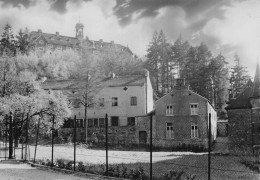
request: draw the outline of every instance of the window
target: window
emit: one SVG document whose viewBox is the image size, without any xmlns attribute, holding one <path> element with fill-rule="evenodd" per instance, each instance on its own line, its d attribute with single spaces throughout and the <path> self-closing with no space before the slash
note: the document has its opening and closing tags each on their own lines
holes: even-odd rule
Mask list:
<svg viewBox="0 0 260 180">
<path fill-rule="evenodd" d="M 88 127 L 93 127 L 93 119 L 88 119 Z"/>
<path fill-rule="evenodd" d="M 166 115 L 173 115 L 173 105 L 167 105 L 166 108 Z"/>
<path fill-rule="evenodd" d="M 99 118 L 99 125 L 100 127 L 104 127 L 105 125 L 105 118 Z"/>
<path fill-rule="evenodd" d="M 195 104 L 190 104 L 190 111 L 191 115 L 198 115 L 198 104 L 193 103 Z"/>
<path fill-rule="evenodd" d="M 94 118 L 94 127 L 98 127 L 98 118 Z"/>
<path fill-rule="evenodd" d="M 76 122 L 77 122 L 77 126 L 75 127 L 83 128 L 83 119 L 77 119 Z"/>
<path fill-rule="evenodd" d="M 80 108 L 81 103 L 80 99 L 74 99 L 72 102 L 72 107 L 76 108 Z"/>
<path fill-rule="evenodd" d="M 135 125 L 135 117 L 128 117 L 127 121 L 128 123 L 128 125 Z"/>
<path fill-rule="evenodd" d="M 130 97 L 130 102 L 131 106 L 136 106 L 137 104 L 137 97 L 135 95 L 134 97 Z"/>
<path fill-rule="evenodd" d="M 104 107 L 104 98 L 100 98 L 99 101 L 99 105 L 100 107 Z"/>
<path fill-rule="evenodd" d="M 166 123 L 166 139 L 173 139 L 174 138 L 173 123 Z"/>
<path fill-rule="evenodd" d="M 112 106 L 118 106 L 118 98 L 116 97 L 112 97 Z"/>
<path fill-rule="evenodd" d="M 118 124 L 119 121 L 119 118 L 117 117 L 111 117 L 111 126 L 118 126 L 119 122 Z"/>
<path fill-rule="evenodd" d="M 197 123 L 192 123 L 191 126 L 191 138 L 198 138 L 198 127 Z"/>
</svg>

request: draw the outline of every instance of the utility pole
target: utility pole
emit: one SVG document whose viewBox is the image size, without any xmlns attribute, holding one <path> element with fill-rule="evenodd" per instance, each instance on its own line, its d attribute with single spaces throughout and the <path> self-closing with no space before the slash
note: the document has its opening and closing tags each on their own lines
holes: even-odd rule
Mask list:
<svg viewBox="0 0 260 180">
<path fill-rule="evenodd" d="M 10 111 L 9 122 L 9 158 L 7 159 L 14 159 L 13 154 L 13 117 L 11 112 Z"/>
<path fill-rule="evenodd" d="M 74 172 L 76 169 L 76 138 L 77 138 L 76 134 L 76 130 L 77 122 L 76 124 L 77 119 L 76 121 L 76 114 L 74 117 Z"/>
<path fill-rule="evenodd" d="M 152 180 L 152 173 L 153 175 L 152 170 L 152 152 L 153 150 L 152 137 L 153 139 L 152 134 L 152 125 L 153 127 L 152 118 L 152 112 L 150 115 L 150 180 Z"/>
<path fill-rule="evenodd" d="M 106 140 L 106 175 L 108 175 L 108 116 L 106 113 L 105 120 L 105 126 Z"/>
<path fill-rule="evenodd" d="M 209 123 L 208 138 L 208 180 L 212 179 L 211 178 L 211 113 L 209 113 Z"/>
<path fill-rule="evenodd" d="M 53 114 L 52 122 L 52 126 L 51 131 L 52 129 L 52 148 L 51 161 L 51 166 L 55 165 L 53 163 L 54 146 L 54 120 L 55 116 Z"/>
</svg>

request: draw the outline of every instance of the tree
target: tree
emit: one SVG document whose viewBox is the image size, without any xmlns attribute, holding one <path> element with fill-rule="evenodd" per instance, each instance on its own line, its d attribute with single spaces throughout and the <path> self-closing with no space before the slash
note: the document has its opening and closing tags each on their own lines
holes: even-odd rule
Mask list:
<svg viewBox="0 0 260 180">
<path fill-rule="evenodd" d="M 60 92 L 51 92 L 53 91 L 48 92 L 41 89 L 36 89 L 30 96 L 26 96 L 18 94 L 13 94 L 0 98 L 0 113 L 2 117 L 5 117 L 12 113 L 13 119 L 13 126 L 14 136 L 17 140 L 21 137 L 23 130 L 29 127 L 29 132 L 32 132 L 35 125 L 38 121 L 39 118 L 41 118 L 41 122 L 40 127 L 46 134 L 50 133 L 51 122 L 50 120 L 54 115 L 55 119 L 55 127 L 58 128 L 63 124 L 64 118 L 70 116 L 70 110 L 68 107 L 68 101 L 66 97 Z M 4 118 L 0 118 L 2 119 L 1 123 L 2 127 L 4 123 Z M 10 127 L 9 130 L 10 133 Z"/>
<path fill-rule="evenodd" d="M 12 31 L 12 27 L 8 24 L 6 24 L 4 28 L 4 31 L 2 35 L 1 34 L 0 45 L 0 56 L 3 56 L 5 54 L 8 56 L 15 56 L 16 54 L 16 45 L 15 47 L 16 42 L 14 38 L 13 32 Z"/>
<path fill-rule="evenodd" d="M 4 54 L 3 56 L 0 56 L 0 90 L 1 96 L 9 95 L 17 91 L 18 86 L 19 88 L 19 84 L 18 82 L 15 62 L 14 57 L 11 57 Z"/>
<path fill-rule="evenodd" d="M 155 85 L 155 92 L 157 97 L 162 97 L 165 93 L 169 92 L 170 88 L 169 84 L 171 84 L 173 67 L 171 62 L 172 56 L 171 46 L 167 41 L 167 39 L 163 31 L 161 30 L 159 34 L 158 34 L 156 30 L 153 35 L 152 40 L 149 45 L 147 51 L 147 56 L 146 54 L 147 59 L 145 63 L 145 67 L 150 71 L 152 80 Z"/>
<path fill-rule="evenodd" d="M 182 77 L 183 72 L 186 61 L 185 57 L 190 47 L 189 43 L 186 40 L 185 43 L 182 39 L 182 36 L 180 35 L 172 47 L 173 55 L 173 60 L 175 67 L 176 65 L 177 72 L 179 77 Z"/>
<path fill-rule="evenodd" d="M 243 89 L 247 82 L 250 78 L 250 77 L 247 73 L 246 68 L 241 65 L 240 63 L 240 59 L 238 55 L 236 53 L 234 56 L 235 66 L 232 67 L 231 69 L 232 69 L 229 80 L 230 87 L 229 90 L 229 101 L 230 101 L 238 96 Z"/>
<path fill-rule="evenodd" d="M 15 37 L 17 38 L 16 45 L 17 50 L 22 54 L 24 54 L 28 55 L 30 50 L 31 44 L 30 46 L 29 33 L 27 28 L 23 31 L 21 30 L 19 31 L 17 36 Z"/>
</svg>

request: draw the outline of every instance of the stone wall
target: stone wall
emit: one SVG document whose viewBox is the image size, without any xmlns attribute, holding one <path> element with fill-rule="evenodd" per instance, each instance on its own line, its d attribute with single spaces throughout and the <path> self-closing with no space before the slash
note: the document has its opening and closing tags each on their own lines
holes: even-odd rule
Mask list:
<svg viewBox="0 0 260 180">
<path fill-rule="evenodd" d="M 221 120 L 223 121 L 218 121 L 217 124 L 217 136 L 222 137 L 227 137 L 228 135 L 228 126 L 227 128 L 228 124 L 228 121 L 226 120 Z"/>
<path fill-rule="evenodd" d="M 251 153 L 252 151 L 252 128 L 251 113 L 251 109 L 230 109 L 232 110 L 228 110 L 228 116 L 229 120 L 228 124 L 229 136 L 229 144 L 228 144 L 230 152 L 234 154 L 247 153 Z"/>
<path fill-rule="evenodd" d="M 111 145 L 129 145 L 136 144 L 135 131 L 135 126 L 119 126 L 113 127 L 109 126 L 108 129 L 108 143 Z M 99 144 L 104 144 L 106 139 L 105 132 L 105 127 L 90 127 L 89 129 L 88 127 L 87 138 L 88 143 Z"/>
</svg>

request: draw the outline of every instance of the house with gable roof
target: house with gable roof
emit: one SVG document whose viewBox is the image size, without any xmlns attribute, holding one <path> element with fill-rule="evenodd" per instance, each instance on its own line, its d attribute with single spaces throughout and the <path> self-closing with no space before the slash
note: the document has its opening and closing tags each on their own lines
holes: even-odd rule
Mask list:
<svg viewBox="0 0 260 180">
<path fill-rule="evenodd" d="M 138 144 L 138 139 L 139 133 L 136 127 L 136 117 L 145 115 L 154 108 L 153 95 L 153 91 L 149 76 L 149 72 L 147 70 L 144 75 L 137 75 L 115 76 L 114 74 L 109 77 L 103 78 L 98 80 L 100 87 L 96 89 L 94 100 L 95 103 L 91 104 L 87 107 L 87 120 L 84 119 L 85 106 L 80 103 L 80 96 L 76 96 L 86 85 L 87 80 L 48 80 L 42 83 L 42 87 L 46 90 L 61 91 L 66 95 L 71 102 L 72 115 L 65 122 L 63 129 L 63 131 L 66 131 L 72 135 L 73 125 L 74 124 L 73 117 L 76 116 L 77 120 L 77 138 L 84 142 L 85 133 L 87 132 L 87 140 L 96 143 L 101 143 L 105 141 L 105 115 L 108 114 L 108 123 L 109 143 L 114 144 L 128 145 L 129 144 Z"/>
<path fill-rule="evenodd" d="M 230 152 L 235 154 L 240 153 L 254 153 L 260 146 L 260 87 L 260 76 L 259 65 L 257 64 L 254 80 L 253 82 L 249 79 L 246 85 L 242 91 L 236 99 L 232 100 L 226 108 L 228 114 L 229 144 L 228 143 Z"/>
<path fill-rule="evenodd" d="M 204 148 L 208 148 L 209 118 L 211 115 L 211 132 L 212 142 L 216 139 L 217 131 L 217 115 L 216 111 L 209 101 L 209 100 L 190 90 L 188 86 L 183 78 L 178 78 L 174 87 L 173 90 L 155 102 L 155 108 L 153 124 L 153 145 L 159 147 L 179 147 L 184 145 L 187 146 L 194 146 Z"/>
</svg>

